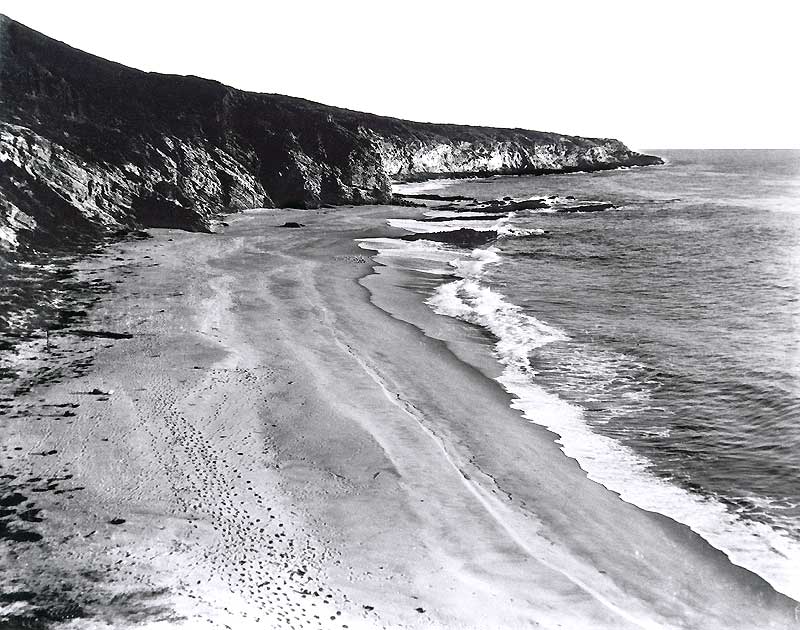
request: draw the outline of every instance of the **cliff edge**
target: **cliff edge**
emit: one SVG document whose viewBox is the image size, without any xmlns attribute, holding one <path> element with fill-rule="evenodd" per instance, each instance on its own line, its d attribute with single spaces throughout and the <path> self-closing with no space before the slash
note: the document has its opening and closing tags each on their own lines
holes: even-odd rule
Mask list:
<svg viewBox="0 0 800 630">
<path fill-rule="evenodd" d="M 10 250 L 63 244 L 117 230 L 148 226 L 205 230 L 216 213 L 258 207 L 316 207 L 323 204 L 383 203 L 390 200 L 390 181 L 445 175 L 522 174 L 604 169 L 661 163 L 660 158 L 634 153 L 617 140 L 585 138 L 533 131 L 411 122 L 346 110 L 286 96 L 244 92 L 207 79 L 142 72 L 72 48 L 0 15 L 0 249 Z"/>
</svg>

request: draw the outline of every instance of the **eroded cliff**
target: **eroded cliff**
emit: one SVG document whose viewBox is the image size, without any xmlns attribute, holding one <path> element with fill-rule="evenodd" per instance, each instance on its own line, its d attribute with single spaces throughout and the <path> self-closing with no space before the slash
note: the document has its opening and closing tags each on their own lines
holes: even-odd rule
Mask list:
<svg viewBox="0 0 800 630">
<path fill-rule="evenodd" d="M 285 96 L 243 92 L 206 79 L 142 72 L 83 53 L 0 15 L 0 249 L 55 245 L 116 230 L 147 226 L 172 226 L 203 231 L 216 213 L 256 207 L 315 207 L 325 204 L 383 203 L 390 199 L 390 180 L 442 175 L 547 173 L 569 170 L 591 170 L 660 163 L 660 159 L 635 153 L 616 140 L 592 139 L 531 131 L 417 123 L 350 111 Z"/>
</svg>

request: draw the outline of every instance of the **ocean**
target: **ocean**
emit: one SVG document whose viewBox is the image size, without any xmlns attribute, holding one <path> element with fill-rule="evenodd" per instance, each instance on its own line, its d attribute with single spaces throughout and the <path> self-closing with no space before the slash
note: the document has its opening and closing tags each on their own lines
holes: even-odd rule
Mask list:
<svg viewBox="0 0 800 630">
<path fill-rule="evenodd" d="M 479 333 L 465 337 L 474 347 L 465 354 L 491 356 L 497 367 L 491 375 L 504 387 L 524 420 L 548 427 L 566 455 L 575 459 L 591 478 L 619 494 L 623 500 L 688 525 L 736 563 L 762 576 L 778 591 L 800 600 L 800 151 L 650 151 L 665 158 L 665 166 L 563 175 L 434 181 L 396 186 L 399 193 L 464 198 L 451 201 L 427 200 L 429 209 L 409 211 L 409 219 L 392 219 L 386 237 L 359 242 L 382 267 L 397 271 L 394 290 L 407 291 L 438 315 L 458 320 Z"/>
</svg>

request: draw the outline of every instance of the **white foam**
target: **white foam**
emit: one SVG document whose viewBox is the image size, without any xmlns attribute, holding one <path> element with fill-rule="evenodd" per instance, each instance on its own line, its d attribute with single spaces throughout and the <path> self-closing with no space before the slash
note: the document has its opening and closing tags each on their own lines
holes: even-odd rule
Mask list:
<svg viewBox="0 0 800 630">
<path fill-rule="evenodd" d="M 760 574 L 777 590 L 791 597 L 800 598 L 800 542 L 766 524 L 740 518 L 721 501 L 689 492 L 650 473 L 648 460 L 620 442 L 592 431 L 585 421 L 583 409 L 567 402 L 537 385 L 529 354 L 543 345 L 568 339 L 565 333 L 534 318 L 493 290 L 480 284 L 479 280 L 486 264 L 485 255 L 476 250 L 467 258 L 451 263 L 464 278 L 441 285 L 427 302 L 438 313 L 485 327 L 497 338 L 494 353 L 504 370 L 497 380 L 514 398 L 512 407 L 519 410 L 526 419 L 544 427 L 558 435 L 556 441 L 566 455 L 577 460 L 589 478 L 620 494 L 622 499 L 643 509 L 663 514 L 687 525 L 714 546 L 726 553 L 732 562 Z"/>
<path fill-rule="evenodd" d="M 453 270 L 450 264 L 454 255 L 452 250 L 447 250 L 437 243 L 423 240 L 417 241 L 405 241 L 396 239 L 372 238 L 357 241 L 359 247 L 377 252 L 373 259 L 380 264 L 393 266 L 412 271 L 438 276 L 453 275 Z"/>
<path fill-rule="evenodd" d="M 433 241 L 422 240 L 412 241 L 404 241 L 399 239 L 381 238 L 359 239 L 357 243 L 360 248 L 375 251 L 380 255 L 388 258 L 393 257 L 415 258 L 424 260 L 450 263 L 454 257 L 454 252 Z"/>
<path fill-rule="evenodd" d="M 493 221 L 470 221 L 458 220 L 470 216 L 485 216 L 485 213 L 435 213 L 431 212 L 427 216 L 453 215 L 452 220 L 432 222 L 400 218 L 394 218 L 386 220 L 390 226 L 418 234 L 440 233 L 466 229 L 482 232 L 496 232 L 499 238 L 507 238 L 536 236 L 545 234 L 545 230 L 538 228 L 524 228 L 516 226 L 512 222 L 516 215 L 514 211 Z"/>
<path fill-rule="evenodd" d="M 512 407 L 521 411 L 525 418 L 558 434 L 557 442 L 565 454 L 577 460 L 589 478 L 620 494 L 622 499 L 643 509 L 663 514 L 689 527 L 728 555 L 732 562 L 756 572 L 767 580 L 776 590 L 795 598 L 800 598 L 800 543 L 764 523 L 741 519 L 719 500 L 703 497 L 656 477 L 649 472 L 649 462 L 621 443 L 591 431 L 583 419 L 583 410 L 567 403 L 530 382 L 529 374 L 507 367 L 497 380 L 515 397 Z"/>
<path fill-rule="evenodd" d="M 388 219 L 389 226 L 420 234 L 447 232 L 462 229 L 468 229 L 478 231 L 498 231 L 508 218 L 504 217 L 496 221 L 482 221 L 478 222 L 470 221 L 460 221 L 456 219 L 451 221 L 433 222 L 427 222 L 411 219 Z"/>
<path fill-rule="evenodd" d="M 449 315 L 485 327 L 497 338 L 495 352 L 504 365 L 512 366 L 523 373 L 531 373 L 531 367 L 527 356 L 536 348 L 552 341 L 567 339 L 562 331 L 549 326 L 522 312 L 521 308 L 506 301 L 502 295 L 482 285 L 474 278 L 466 278 L 440 286 L 433 296 L 427 300 L 437 313 Z M 468 268 L 468 263 L 458 264 L 459 271 Z"/>
<path fill-rule="evenodd" d="M 460 279 L 440 285 L 427 301 L 435 312 L 484 327 L 497 338 L 493 353 L 504 369 L 497 380 L 513 397 L 512 407 L 519 410 L 526 419 L 555 433 L 561 450 L 580 464 L 590 479 L 618 493 L 623 500 L 646 510 L 665 515 L 688 526 L 714 546 L 727 554 L 731 561 L 760 575 L 779 591 L 800 601 L 800 542 L 767 524 L 743 518 L 721 501 L 691 492 L 650 473 L 650 461 L 619 441 L 592 431 L 584 416 L 586 411 L 537 386 L 529 355 L 539 347 L 568 339 L 565 333 L 540 321 L 480 282 L 487 266 L 501 260 L 496 248 L 477 249 L 467 254 L 460 254 L 438 243 L 427 241 L 408 242 L 395 239 L 367 239 L 358 243 L 361 247 L 379 251 L 377 259 L 413 258 L 431 263 L 446 263 Z M 499 236 L 526 236 L 543 234 L 542 230 L 527 230 L 510 224 L 513 214 L 494 222 L 471 222 L 461 221 L 423 222 L 407 219 L 389 219 L 390 226 L 424 234 L 465 228 L 483 231 L 497 231 Z M 419 183 L 416 191 L 442 187 L 443 180 Z M 556 212 L 556 207 L 521 211 L 528 213 Z M 428 273 L 442 273 L 442 267 L 422 267 Z M 552 205 L 567 202 L 558 198 Z M 427 216 L 444 216 L 430 212 Z"/>
<path fill-rule="evenodd" d="M 543 235 L 546 233 L 544 229 L 538 228 L 522 228 L 506 224 L 498 227 L 498 236 L 505 237 L 522 237 Z"/>
<path fill-rule="evenodd" d="M 479 278 L 483 273 L 487 265 L 499 262 L 501 258 L 496 248 L 492 247 L 484 249 L 475 249 L 468 254 L 460 256 L 449 261 L 450 266 L 455 270 L 456 274 L 463 278 Z"/>
<path fill-rule="evenodd" d="M 377 252 L 374 260 L 382 264 L 389 264 L 411 270 L 436 275 L 479 276 L 486 265 L 498 262 L 500 257 L 496 248 L 476 249 L 469 253 L 458 253 L 444 245 L 436 242 L 423 240 L 413 241 L 385 238 L 373 238 L 371 239 L 361 239 L 357 241 L 359 247 Z"/>
<path fill-rule="evenodd" d="M 431 190 L 443 189 L 454 184 L 458 181 L 464 180 L 446 179 L 434 179 L 420 182 L 396 183 L 392 183 L 392 193 L 397 194 L 416 194 Z"/>
</svg>

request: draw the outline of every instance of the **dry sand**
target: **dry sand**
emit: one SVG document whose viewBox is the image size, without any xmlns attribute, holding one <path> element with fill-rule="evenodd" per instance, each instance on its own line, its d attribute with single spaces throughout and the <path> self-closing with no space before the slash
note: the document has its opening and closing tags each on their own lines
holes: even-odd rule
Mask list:
<svg viewBox="0 0 800 630">
<path fill-rule="evenodd" d="M 110 246 L 107 254 L 81 263 L 83 276 L 106 278 L 116 285 L 91 313 L 83 328 L 131 333 L 132 339 L 80 338 L 60 333 L 48 354 L 40 344 L 29 347 L 28 372 L 64 370 L 65 377 L 10 397 L 2 404 L 4 509 L 12 513 L 12 537 L 3 541 L 0 611 L 17 620 L 0 627 L 42 627 L 47 618 L 65 619 L 64 628 L 788 628 L 798 626 L 795 603 L 673 521 L 623 503 L 561 453 L 552 435 L 510 409 L 507 394 L 477 369 L 457 359 L 458 343 L 436 342 L 402 320 L 402 312 L 422 306 L 394 302 L 391 292 L 378 289 L 370 261 L 352 240 L 384 232 L 382 219 L 398 210 L 365 207 L 335 211 L 255 211 L 234 218 L 218 236 L 157 231 L 154 240 Z M 461 326 L 429 313 L 430 326 Z M 37 607 L 40 626 L 20 625 Z M 301 221 L 307 228 L 277 229 L 287 219 Z M 44 538 L 26 542 L 20 531 L 38 532 Z"/>
</svg>

